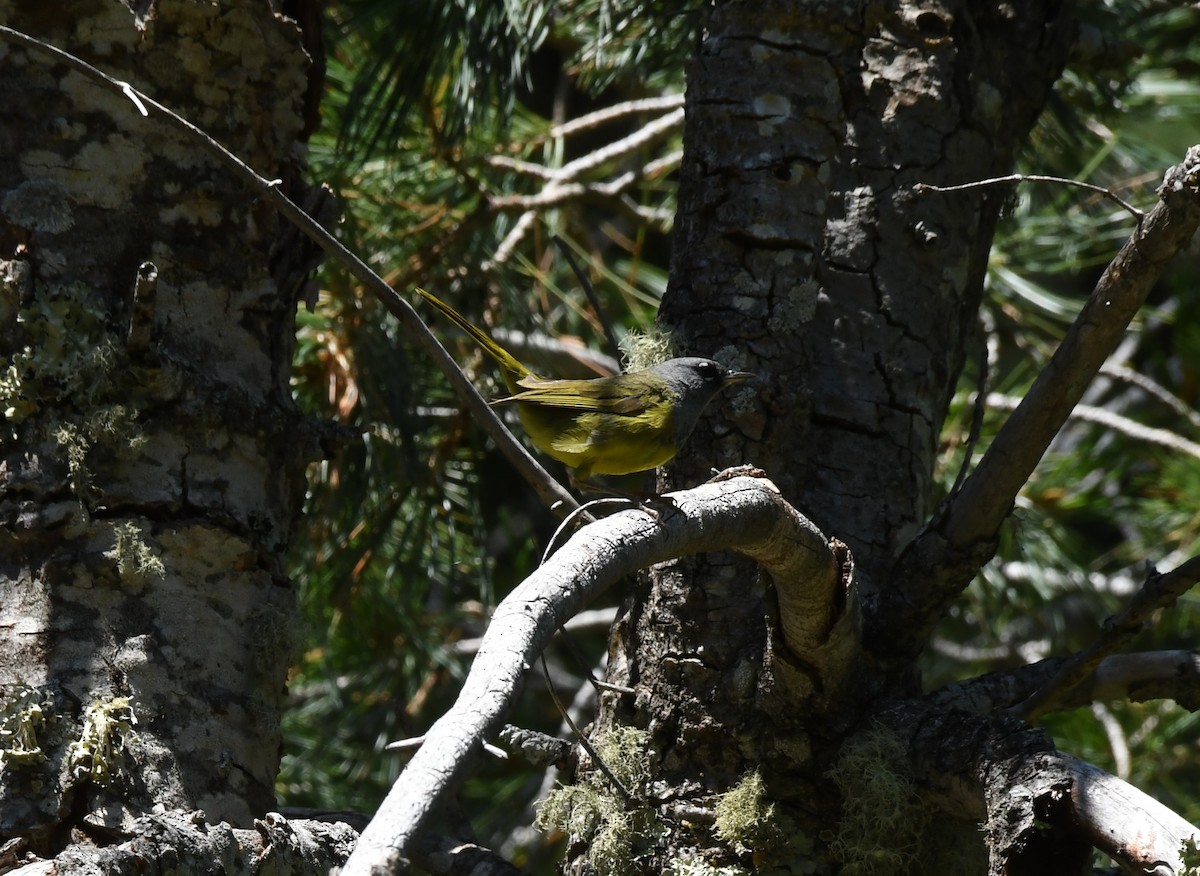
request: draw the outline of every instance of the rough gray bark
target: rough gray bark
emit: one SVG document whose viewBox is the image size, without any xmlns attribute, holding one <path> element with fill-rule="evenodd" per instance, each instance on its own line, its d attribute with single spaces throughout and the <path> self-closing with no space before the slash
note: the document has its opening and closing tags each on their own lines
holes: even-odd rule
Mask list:
<svg viewBox="0 0 1200 876">
<path fill-rule="evenodd" d="M 21 836 L 28 851 L 54 855 L 78 827 L 100 837 L 128 831 L 141 812 L 204 808 L 209 819 L 247 826 L 271 806 L 281 744 L 279 720 L 294 627 L 295 597 L 281 559 L 303 496 L 304 465 L 316 449 L 291 400 L 289 381 L 295 299 L 307 271 L 283 243 L 288 233 L 280 218 L 191 143 L 138 111 L 133 102 L 34 52 L 0 41 L 0 255 L 0 343 L 7 369 L 0 381 L 0 407 L 6 410 L 0 454 L 0 719 L 13 735 L 0 742 L 0 840 Z M 0 21 L 80 55 L 184 113 L 266 174 L 296 192 L 306 62 L 296 24 L 251 0 L 156 5 L 156 16 L 142 22 L 121 2 L 94 0 L 56 4 L 3 0 Z"/>
<path fill-rule="evenodd" d="M 1066 60 L 1072 29 L 1056 5 L 953 3 L 934 10 L 910 3 L 791 4 L 781 3 L 722 3 L 712 16 L 703 48 L 689 69 L 686 144 L 671 284 L 661 316 L 687 339 L 688 349 L 729 355 L 731 363 L 761 372 L 769 382 L 754 406 L 734 410 L 737 434 L 720 443 L 770 472 L 784 471 L 780 485 L 821 527 L 849 543 L 868 587 L 885 573 L 891 560 L 927 515 L 936 441 L 973 329 L 1002 191 L 984 189 L 946 195 L 915 194 L 914 183 L 954 184 L 1007 172 Z M 728 459 L 730 455 L 702 449 L 696 460 Z"/>
<path fill-rule="evenodd" d="M 747 461 L 765 468 L 787 496 L 829 536 L 848 543 L 854 562 L 854 588 L 865 600 L 888 585 L 889 567 L 929 514 L 936 440 L 971 337 L 1000 196 L 984 191 L 932 196 L 913 193 L 915 183 L 953 184 L 1007 172 L 1067 58 L 1073 26 L 1061 8 L 1044 4 L 799 4 L 769 1 L 720 3 L 710 12 L 700 53 L 689 69 L 684 157 L 671 284 L 660 316 L 687 340 L 684 348 L 763 375 L 766 387 L 726 405 L 718 422 L 734 424 L 727 435 L 698 427 L 690 454 L 667 473 L 694 480 L 710 465 Z M 846 737 L 889 697 L 913 688 L 911 663 L 884 671 L 869 661 L 837 697 L 786 681 L 779 671 L 774 592 L 756 583 L 753 568 L 732 558 L 715 556 L 658 569 L 632 596 L 614 637 L 611 681 L 638 690 L 631 699 L 606 694 L 598 732 L 620 723 L 647 729 L 662 795 L 706 811 L 744 775 L 757 770 L 788 838 L 761 844 L 754 855 L 703 830 L 677 825 L 639 872 L 694 854 L 715 861 L 813 867 L 831 873 L 851 859 L 849 850 L 818 838 L 834 834 L 847 791 L 830 777 Z M 791 670 L 802 679 L 809 666 L 798 659 Z M 850 636 L 834 637 L 825 647 L 845 646 Z"/>
<path fill-rule="evenodd" d="M 158 873 L 215 874 L 222 876 L 247 876 L 261 872 L 328 873 L 346 859 L 358 836 L 348 824 L 285 819 L 276 812 L 254 820 L 252 828 L 233 828 L 227 824 L 208 824 L 202 812 L 138 816 L 127 832 L 128 838 L 109 843 L 81 842 L 67 847 L 53 862 L 33 861 L 10 871 L 16 876 L 43 876 L 81 873 L 132 874 Z M 0 858 L 0 867 L 7 869 L 15 862 Z"/>
</svg>

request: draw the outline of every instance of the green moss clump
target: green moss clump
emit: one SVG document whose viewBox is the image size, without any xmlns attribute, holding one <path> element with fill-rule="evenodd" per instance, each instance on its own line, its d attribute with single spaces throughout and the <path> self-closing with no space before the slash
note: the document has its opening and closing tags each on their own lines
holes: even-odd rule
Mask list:
<svg viewBox="0 0 1200 876">
<path fill-rule="evenodd" d="M 918 860 L 926 827 L 930 820 L 930 811 L 918 795 L 909 767 L 905 746 L 898 736 L 886 728 L 876 727 L 851 739 L 846 743 L 830 776 L 843 794 L 842 819 L 831 850 L 842 863 L 844 876 L 888 876 L 907 873 Z"/>
<path fill-rule="evenodd" d="M 714 829 L 718 838 L 732 846 L 739 854 L 753 852 L 773 843 L 775 839 L 774 805 L 766 801 L 765 787 L 761 775 L 755 771 L 746 775 L 737 785 L 721 796 L 716 805 Z"/>
<path fill-rule="evenodd" d="M 40 290 L 38 296 L 19 306 L 16 315 L 23 346 L 11 355 L 7 367 L 0 371 L 0 410 L 4 411 L 5 439 L 16 440 L 22 428 L 36 427 L 41 435 L 59 443 L 67 461 L 69 482 L 76 496 L 85 502 L 91 491 L 92 475 L 87 463 L 89 452 L 99 444 L 118 450 L 137 449 L 145 440 L 129 386 L 133 370 L 123 349 L 115 343 L 108 313 L 97 306 L 95 292 L 81 284 L 65 284 Z"/>
<path fill-rule="evenodd" d="M 37 735 L 47 719 L 43 709 L 43 694 L 35 688 L 20 686 L 11 696 L 6 696 L 0 704 L 0 763 L 30 764 L 47 760 Z"/>
<path fill-rule="evenodd" d="M 647 733 L 636 728 L 625 726 L 615 726 L 610 729 L 596 742 L 596 749 L 608 767 L 625 788 L 637 796 L 644 788 L 650 777 L 650 756 Z M 599 777 L 603 778 L 602 773 L 595 773 Z M 607 786 L 607 778 L 602 782 Z"/>
<path fill-rule="evenodd" d="M 721 866 L 713 864 L 694 854 L 689 854 L 672 859 L 669 863 L 665 871 L 666 876 L 749 876 L 751 871 L 738 865 L 727 865 Z"/>
<path fill-rule="evenodd" d="M 629 370 L 640 370 L 668 360 L 675 355 L 673 339 L 670 334 L 657 327 L 647 330 L 631 330 L 621 340 L 621 349 L 629 364 Z"/>
<path fill-rule="evenodd" d="M 129 698 L 106 696 L 87 705 L 83 714 L 83 728 L 79 739 L 71 744 L 68 754 L 68 766 L 74 775 L 85 775 L 98 784 L 109 786 L 121 775 L 123 757 L 130 742 L 137 738 L 134 730 L 137 720 Z"/>
<path fill-rule="evenodd" d="M 114 529 L 115 541 L 114 549 L 118 571 L 122 579 L 128 582 L 141 582 L 147 577 L 163 578 L 165 574 L 165 566 L 144 538 L 141 528 L 134 522 L 128 521 L 117 525 Z"/>
<path fill-rule="evenodd" d="M 17 317 L 28 345 L 14 354 L 0 382 L 0 402 L 9 423 L 15 425 L 41 409 L 59 409 L 68 406 L 78 409 L 93 407 L 106 390 L 117 356 L 106 326 L 107 314 L 96 310 L 90 290 L 81 285 L 65 285 L 39 295 L 21 309 Z"/>
<path fill-rule="evenodd" d="M 587 862 L 594 870 L 607 876 L 621 876 L 634 871 L 633 862 L 638 854 L 651 846 L 662 831 L 652 810 L 636 801 L 643 798 L 651 773 L 647 733 L 628 727 L 614 727 L 596 742 L 596 748 L 604 762 L 635 800 L 627 801 L 600 770 L 592 770 L 581 783 L 554 789 L 538 807 L 534 825 L 540 829 L 558 829 L 588 843 Z"/>
<path fill-rule="evenodd" d="M 1180 876 L 1200 876 L 1200 849 L 1194 837 L 1189 837 L 1184 840 L 1180 851 L 1180 855 L 1184 868 Z"/>
</svg>

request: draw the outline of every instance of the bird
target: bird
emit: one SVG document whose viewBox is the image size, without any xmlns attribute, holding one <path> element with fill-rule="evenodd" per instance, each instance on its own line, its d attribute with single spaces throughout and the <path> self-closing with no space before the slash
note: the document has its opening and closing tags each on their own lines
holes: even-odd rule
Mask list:
<svg viewBox="0 0 1200 876">
<path fill-rule="evenodd" d="M 596 489 L 592 477 L 625 475 L 655 469 L 675 456 L 694 428 L 704 408 L 723 389 L 754 377 L 750 372 L 727 369 L 714 360 L 697 357 L 676 357 L 642 370 L 589 379 L 556 379 L 539 376 L 511 355 L 489 335 L 431 293 L 417 287 L 418 294 L 470 336 L 496 361 L 511 395 L 490 402 L 495 406 L 515 406 L 519 419 L 536 448 L 569 467 L 572 481 L 582 488 Z"/>
</svg>

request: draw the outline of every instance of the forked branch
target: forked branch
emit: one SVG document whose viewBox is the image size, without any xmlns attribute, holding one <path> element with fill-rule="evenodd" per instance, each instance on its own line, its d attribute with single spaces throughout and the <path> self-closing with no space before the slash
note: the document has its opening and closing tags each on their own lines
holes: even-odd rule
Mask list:
<svg viewBox="0 0 1200 876">
<path fill-rule="evenodd" d="M 935 520 L 908 545 L 895 567 L 891 585 L 866 612 L 867 643 L 877 642 L 890 658 L 905 663 L 925 644 L 929 631 L 994 550 L 994 541 L 1018 494 L 1093 379 L 1109 357 L 1166 266 L 1190 242 L 1200 224 L 1200 146 L 1192 146 L 1182 163 L 1168 170 L 1158 192 L 1160 201 L 1140 224 L 1105 271 L 1055 353 L 957 493 L 946 501 Z"/>
</svg>

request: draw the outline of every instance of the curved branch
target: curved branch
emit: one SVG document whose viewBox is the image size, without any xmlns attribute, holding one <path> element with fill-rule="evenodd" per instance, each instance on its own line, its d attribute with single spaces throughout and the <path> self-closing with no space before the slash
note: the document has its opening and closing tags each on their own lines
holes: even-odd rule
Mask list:
<svg viewBox="0 0 1200 876">
<path fill-rule="evenodd" d="M 816 528 L 784 501 L 773 483 L 759 477 L 737 477 L 670 495 L 672 506 L 654 517 L 642 511 L 625 511 L 585 527 L 498 606 L 456 703 L 426 734 L 424 744 L 397 780 L 342 871 L 349 876 L 393 872 L 402 865 L 410 845 L 446 793 L 462 778 L 483 741 L 498 730 L 518 696 L 525 671 L 532 665 L 558 627 L 604 589 L 626 575 L 651 564 L 697 552 L 731 548 L 758 561 L 775 581 L 781 600 L 805 616 L 782 621 L 785 641 L 812 632 L 813 616 L 828 629 L 831 610 L 812 603 L 841 604 L 836 587 L 813 582 L 838 582 L 840 569 L 836 555 Z M 802 596 L 784 597 L 783 591 L 795 588 L 800 581 L 812 599 L 806 606 Z M 829 591 L 822 596 L 816 592 L 823 585 Z M 781 607 L 782 618 L 791 612 Z"/>
</svg>

